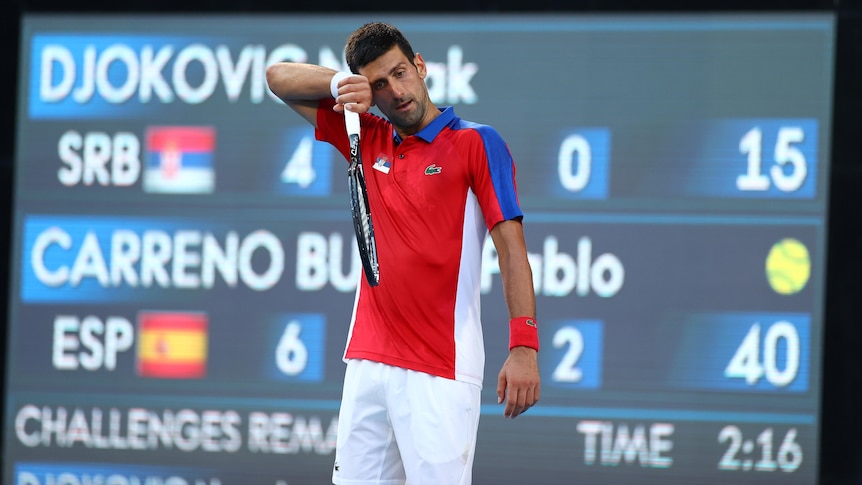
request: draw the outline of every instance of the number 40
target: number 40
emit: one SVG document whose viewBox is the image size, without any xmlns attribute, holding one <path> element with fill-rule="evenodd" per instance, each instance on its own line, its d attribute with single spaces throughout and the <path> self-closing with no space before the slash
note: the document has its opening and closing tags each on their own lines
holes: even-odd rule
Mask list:
<svg viewBox="0 0 862 485">
<path fill-rule="evenodd" d="M 772 385 L 778 387 L 786 386 L 793 382 L 797 376 L 800 364 L 800 344 L 798 332 L 794 325 L 786 321 L 780 321 L 770 325 L 761 339 L 761 323 L 755 323 L 751 327 L 725 369 L 724 376 L 730 378 L 742 378 L 750 385 L 755 385 L 763 376 Z M 779 343 L 782 339 L 786 342 L 786 349 L 783 370 L 779 368 L 778 357 Z M 763 354 L 761 359 L 761 345 L 763 349 Z"/>
</svg>

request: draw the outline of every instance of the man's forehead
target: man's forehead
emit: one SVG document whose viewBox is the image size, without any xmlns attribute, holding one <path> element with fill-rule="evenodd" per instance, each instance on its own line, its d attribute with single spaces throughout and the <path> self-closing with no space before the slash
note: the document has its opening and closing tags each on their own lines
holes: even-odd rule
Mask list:
<svg viewBox="0 0 862 485">
<path fill-rule="evenodd" d="M 397 46 L 392 46 L 394 47 L 359 70 L 364 71 L 369 74 L 373 74 L 379 76 L 387 75 L 400 67 L 411 65 L 411 62 Z"/>
</svg>

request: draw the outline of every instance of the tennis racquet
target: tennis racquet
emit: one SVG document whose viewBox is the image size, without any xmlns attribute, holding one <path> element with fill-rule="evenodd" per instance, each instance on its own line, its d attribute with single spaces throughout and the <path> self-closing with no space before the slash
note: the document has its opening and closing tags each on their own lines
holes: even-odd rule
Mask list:
<svg viewBox="0 0 862 485">
<path fill-rule="evenodd" d="M 360 149 L 360 128 L 359 113 L 344 110 L 346 128 L 350 145 L 350 163 L 348 169 L 348 180 L 353 222 L 363 268 L 369 285 L 373 287 L 379 285 L 379 267 L 373 225 L 369 205 Z"/>
</svg>

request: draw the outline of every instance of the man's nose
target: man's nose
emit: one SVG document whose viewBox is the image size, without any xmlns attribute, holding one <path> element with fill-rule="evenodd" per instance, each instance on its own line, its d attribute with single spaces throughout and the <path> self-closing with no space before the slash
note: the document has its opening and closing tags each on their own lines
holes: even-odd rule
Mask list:
<svg viewBox="0 0 862 485">
<path fill-rule="evenodd" d="M 390 83 L 390 87 L 391 93 L 395 100 L 396 99 L 400 99 L 404 96 L 405 91 L 401 85 L 399 85 L 401 84 L 396 82 L 394 83 Z"/>
</svg>

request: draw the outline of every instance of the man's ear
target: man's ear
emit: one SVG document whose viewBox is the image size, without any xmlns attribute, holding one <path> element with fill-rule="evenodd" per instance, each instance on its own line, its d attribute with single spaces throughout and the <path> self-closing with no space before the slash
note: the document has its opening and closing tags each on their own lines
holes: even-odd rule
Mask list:
<svg viewBox="0 0 862 485">
<path fill-rule="evenodd" d="M 418 75 L 419 73 L 420 78 L 424 80 L 427 74 L 427 67 L 424 60 L 421 55 L 418 51 L 414 56 L 414 60 L 413 62 L 417 69 Z"/>
</svg>

